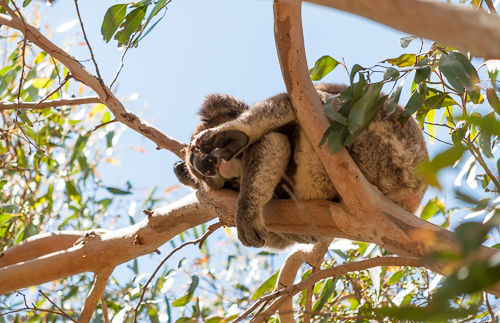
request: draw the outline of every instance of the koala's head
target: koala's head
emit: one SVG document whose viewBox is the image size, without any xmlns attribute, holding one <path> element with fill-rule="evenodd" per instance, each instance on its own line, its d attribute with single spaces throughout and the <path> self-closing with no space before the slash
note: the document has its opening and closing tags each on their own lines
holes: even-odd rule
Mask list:
<svg viewBox="0 0 500 323">
<path fill-rule="evenodd" d="M 232 179 L 239 177 L 240 169 L 240 158 L 234 158 L 229 161 L 225 161 L 221 157 L 219 149 L 215 149 L 209 153 L 204 153 L 196 146 L 194 139 L 190 145 L 186 150 L 184 161 L 177 162 L 174 166 L 174 171 L 180 182 L 184 184 L 195 188 L 199 188 L 201 182 L 206 183 L 210 188 L 217 189 L 227 186 L 234 188 L 239 187 L 239 180 L 237 183 Z M 216 94 L 207 97 L 204 102 L 199 112 L 201 123 L 196 127 L 192 137 L 193 139 L 202 131 L 216 127 L 224 123 L 235 119 L 248 108 L 247 104 L 228 95 Z"/>
</svg>

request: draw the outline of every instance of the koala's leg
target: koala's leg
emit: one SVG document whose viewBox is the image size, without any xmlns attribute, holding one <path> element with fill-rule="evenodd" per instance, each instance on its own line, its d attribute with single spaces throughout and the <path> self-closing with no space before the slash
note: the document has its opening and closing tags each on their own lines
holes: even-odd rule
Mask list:
<svg viewBox="0 0 500 323">
<path fill-rule="evenodd" d="M 252 106 L 233 120 L 224 123 L 216 127 L 205 130 L 201 132 L 193 138 L 191 145 L 196 147 L 206 154 L 210 153 L 216 148 L 222 149 L 221 155 L 223 159 L 228 160 L 244 150 L 249 145 L 259 140 L 262 136 L 297 119 L 287 94 L 281 94 L 260 102 Z"/>
<path fill-rule="evenodd" d="M 246 246 L 262 247 L 266 241 L 267 231 L 264 225 L 262 214 L 262 208 L 272 197 L 276 187 L 285 173 L 291 155 L 290 143 L 287 137 L 281 133 L 271 132 L 250 146 L 243 152 L 242 159 L 242 167 L 241 184 L 235 220 L 240 241 Z"/>
</svg>

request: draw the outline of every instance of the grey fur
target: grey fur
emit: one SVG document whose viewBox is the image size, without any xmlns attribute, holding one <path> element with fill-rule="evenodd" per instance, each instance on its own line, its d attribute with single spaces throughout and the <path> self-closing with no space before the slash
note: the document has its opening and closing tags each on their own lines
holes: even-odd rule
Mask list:
<svg viewBox="0 0 500 323">
<path fill-rule="evenodd" d="M 175 170 L 181 183 L 197 188 L 202 184 L 215 189 L 226 187 L 240 189 L 236 219 L 239 239 L 244 245 L 258 247 L 264 246 L 281 249 L 294 242 L 311 243 L 319 240 L 315 237 L 268 232 L 263 223 L 262 208 L 273 196 L 288 197 L 283 192 L 290 192 L 298 200 L 331 199 L 338 197 L 335 189 L 315 152 L 313 146 L 306 138 L 297 123 L 294 111 L 287 95 L 281 94 L 250 106 L 227 95 L 212 95 L 207 98 L 201 109 L 202 123 L 196 128 L 189 150 L 186 155 L 186 163 L 176 165 Z M 417 165 L 428 158 L 427 152 L 421 130 L 411 117 L 403 126 L 397 120 L 403 109 L 399 106 L 393 114 L 387 115 L 383 108 L 369 126 L 347 150 L 370 182 L 396 203 L 412 213 L 418 207 L 427 185 L 415 172 Z M 320 84 L 316 87 L 323 102 L 333 94 L 337 94 L 346 89 L 344 85 Z M 221 159 L 228 160 L 228 166 L 238 162 L 238 175 L 224 178 L 220 167 Z M 334 98 L 334 107 L 340 108 L 342 102 Z"/>
</svg>

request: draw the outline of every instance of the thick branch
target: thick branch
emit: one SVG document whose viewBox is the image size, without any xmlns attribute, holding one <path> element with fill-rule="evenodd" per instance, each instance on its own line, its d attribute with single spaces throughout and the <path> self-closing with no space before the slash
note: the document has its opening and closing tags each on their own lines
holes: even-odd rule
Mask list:
<svg viewBox="0 0 500 323">
<path fill-rule="evenodd" d="M 100 102 L 106 105 L 113 113 L 116 119 L 156 143 L 158 147 L 169 150 L 181 158 L 183 157 L 183 149 L 185 145 L 177 140 L 168 136 L 153 126 L 126 109 L 118 99 L 114 95 L 109 88 L 99 81 L 99 79 L 90 73 L 74 58 L 53 43 L 43 35 L 33 26 L 24 21 L 18 15 L 9 16 L 4 14 L 0 14 L 0 25 L 5 25 L 18 30 L 24 34 L 25 38 L 35 44 L 43 50 L 66 66 L 75 79 L 85 84 L 95 91 L 99 97 Z"/>
<path fill-rule="evenodd" d="M 69 248 L 79 239 L 89 233 L 88 231 L 58 231 L 60 232 L 48 233 L 44 233 L 33 236 L 10 248 L 0 253 L 0 268 L 43 256 L 57 251 Z"/>
<path fill-rule="evenodd" d="M 29 260 L 24 260 L 0 268 L 0 294 L 85 272 L 97 272 L 152 252 L 178 234 L 188 229 L 217 217 L 230 226 L 234 221 L 235 209 L 238 193 L 230 190 L 219 190 L 198 194 L 193 193 L 178 201 L 154 211 L 152 215 L 132 226 L 113 231 L 103 232 L 90 231 L 75 243 L 71 243 L 57 251 Z M 264 209 L 265 224 L 271 231 L 344 238 L 375 243 L 390 251 L 414 257 L 419 257 L 441 247 L 456 248 L 450 232 L 415 217 L 415 225 L 400 225 L 405 231 L 398 229 L 395 233 L 380 225 L 377 218 L 368 217 L 358 224 L 359 220 L 348 213 L 343 206 L 338 203 L 321 200 L 304 202 L 298 205 L 293 200 L 272 200 Z M 491 257 L 497 250 L 483 247 L 476 251 L 481 258 Z M 36 236 L 32 240 L 21 247 L 26 250 L 34 243 L 40 243 L 41 239 Z M 366 234 L 366 229 L 359 231 L 361 227 L 376 228 L 377 234 Z M 444 266 L 436 265 L 431 268 L 438 273 L 445 274 Z M 489 291 L 500 296 L 500 287 Z M 10 249 L 4 253 L 11 256 Z"/>
<path fill-rule="evenodd" d="M 85 104 L 100 103 L 99 97 L 80 97 L 82 98 L 66 99 L 62 99 L 45 101 L 40 103 L 34 102 L 21 102 L 20 104 L 16 103 L 8 102 L 0 102 L 0 110 L 23 109 L 43 109 L 55 107 L 80 105 Z"/>
<path fill-rule="evenodd" d="M 471 52 L 475 56 L 492 59 L 500 57 L 500 16 L 492 15 L 480 10 L 465 7 L 437 1 L 419 0 L 355 0 L 307 0 L 307 1 L 359 15 L 407 33 L 433 40 L 439 43 Z"/>
</svg>

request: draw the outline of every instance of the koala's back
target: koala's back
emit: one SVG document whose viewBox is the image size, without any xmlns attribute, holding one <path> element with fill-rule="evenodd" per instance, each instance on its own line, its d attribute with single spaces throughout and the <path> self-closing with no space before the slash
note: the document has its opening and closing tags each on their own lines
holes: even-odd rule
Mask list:
<svg viewBox="0 0 500 323">
<path fill-rule="evenodd" d="M 428 158 L 425 142 L 421 131 L 417 123 L 412 117 L 406 123 L 401 124 L 398 119 L 403 110 L 399 105 L 394 113 L 387 115 L 383 106 L 379 113 L 366 130 L 361 133 L 348 150 L 353 159 L 369 181 L 394 202 L 409 211 L 414 212 L 418 206 L 427 186 L 425 182 L 416 172 L 417 165 Z M 294 185 L 293 191 L 297 198 L 306 200 L 315 199 L 331 199 L 336 197 L 337 193 L 318 157 L 315 153 L 312 145 L 306 138 L 304 132 L 301 130 L 294 134 L 291 140 L 294 144 L 292 159 L 294 166 L 288 174 L 293 180 Z M 323 102 L 333 94 L 337 94 L 345 90 L 346 86 L 331 84 L 320 84 L 316 86 Z M 334 99 L 334 107 L 339 109 L 342 103 L 338 99 Z"/>
</svg>

